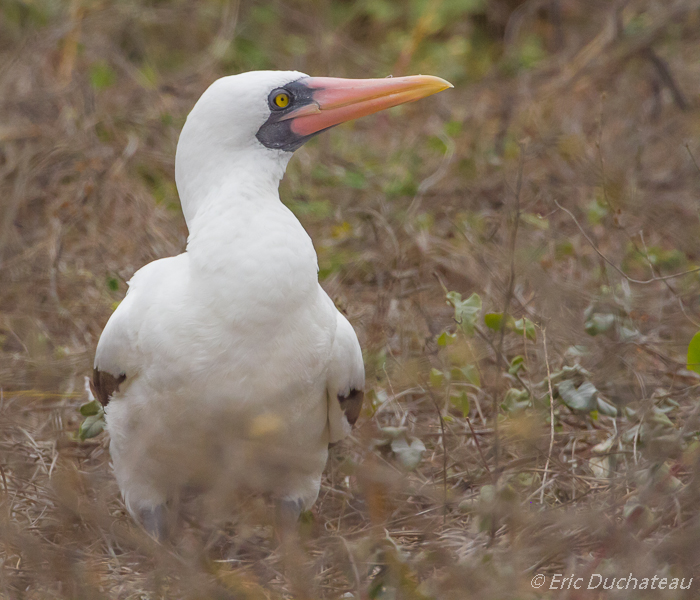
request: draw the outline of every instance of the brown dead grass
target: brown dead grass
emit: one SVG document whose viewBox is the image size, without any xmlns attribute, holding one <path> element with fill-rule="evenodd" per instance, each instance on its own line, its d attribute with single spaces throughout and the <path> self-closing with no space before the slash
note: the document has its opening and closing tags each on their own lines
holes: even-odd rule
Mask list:
<svg viewBox="0 0 700 600">
<path fill-rule="evenodd" d="M 333 451 L 318 502 L 292 549 L 278 542 L 264 505 L 256 501 L 236 509 L 228 522 L 190 522 L 172 547 L 159 547 L 142 534 L 125 513 L 109 469 L 106 434 L 83 443 L 75 441 L 84 382 L 100 331 L 134 271 L 150 260 L 182 251 L 187 237 L 172 178 L 177 133 L 190 107 L 212 79 L 250 63 L 221 52 L 222 45 L 252 24 L 253 5 L 194 3 L 0 3 L 7 16 L 19 6 L 20 21 L 0 23 L 0 554 L 1 598 L 469 598 L 604 597 L 604 592 L 540 592 L 529 585 L 533 574 L 693 577 L 699 565 L 697 375 L 685 369 L 685 350 L 700 321 L 698 273 L 660 280 L 699 264 L 700 147 L 698 2 L 629 1 L 616 15 L 607 2 L 516 2 L 491 1 L 485 18 L 494 36 L 541 34 L 549 49 L 537 67 L 514 72 L 494 66 L 485 77 L 428 101 L 336 130 L 297 153 L 281 189 L 317 244 L 324 285 L 354 323 L 366 352 L 368 404 L 354 436 Z M 269 52 L 279 68 L 294 67 L 318 74 L 372 76 L 383 75 L 382 46 L 368 16 L 329 41 L 322 37 L 334 4 L 275 3 L 279 40 L 294 32 L 308 47 L 293 59 L 277 47 Z M 473 337 L 462 335 L 445 300 L 445 290 L 481 295 L 485 312 L 508 312 L 537 324 L 537 342 L 493 332 L 482 323 Z M 558 399 L 550 412 L 546 375 L 579 363 L 602 396 L 618 408 L 618 418 L 575 414 Z M 389 427 L 400 427 L 427 447 L 418 469 L 406 472 L 389 448 Z M 469 364 L 479 367 L 480 387 L 431 380 L 430 369 L 446 371 Z M 417 51 L 426 33 L 415 29 L 397 64 L 440 71 Z M 617 323 L 608 333 L 592 337 L 583 329 L 590 304 Z M 501 406 L 508 388 L 533 390 L 534 405 L 519 412 Z M 114 86 L 96 90 L 90 73 L 103 60 L 117 76 Z M 470 422 L 448 400 L 462 388 L 469 391 Z M 503 367 L 518 354 L 528 367 L 516 378 Z M 563 30 L 547 14 L 556 3 L 562 10 Z M 435 341 L 444 330 L 458 337 L 446 348 Z M 693 591 L 667 593 L 669 598 L 695 598 Z M 181 57 L 176 67 L 163 66 L 170 55 Z M 618 597 L 642 597 L 623 590 Z"/>
</svg>

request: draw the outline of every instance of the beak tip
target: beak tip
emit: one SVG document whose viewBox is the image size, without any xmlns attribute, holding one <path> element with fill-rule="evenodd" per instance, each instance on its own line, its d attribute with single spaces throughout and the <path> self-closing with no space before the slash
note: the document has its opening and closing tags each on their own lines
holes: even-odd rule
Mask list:
<svg viewBox="0 0 700 600">
<path fill-rule="evenodd" d="M 426 76 L 420 75 L 416 77 L 423 80 L 429 86 L 434 90 L 430 93 L 438 93 L 451 88 L 454 88 L 454 85 L 448 81 L 440 77 L 428 75 Z"/>
</svg>

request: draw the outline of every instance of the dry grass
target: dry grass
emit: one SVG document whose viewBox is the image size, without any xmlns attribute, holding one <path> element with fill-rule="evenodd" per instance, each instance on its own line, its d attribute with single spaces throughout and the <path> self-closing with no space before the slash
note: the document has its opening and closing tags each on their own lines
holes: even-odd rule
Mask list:
<svg viewBox="0 0 700 600">
<path fill-rule="evenodd" d="M 277 2 L 266 8 L 248 3 L 31 2 L 0 1 L 0 546 L 0 598 L 473 598 L 606 597 L 614 592 L 533 589 L 533 574 L 692 577 L 700 565 L 698 376 L 684 365 L 687 343 L 700 326 L 699 273 L 664 279 L 700 265 L 700 112 L 700 4 L 695 1 L 630 0 L 613 9 L 608 2 L 491 0 L 473 16 L 413 1 L 406 15 L 391 13 L 391 3 Z M 354 436 L 333 451 L 318 503 L 301 525 L 297 549 L 278 543 L 264 506 L 256 501 L 236 509 L 228 523 L 191 522 L 172 547 L 159 547 L 142 534 L 125 513 L 109 468 L 106 434 L 82 443 L 75 440 L 84 383 L 101 329 L 134 271 L 150 260 L 182 251 L 187 237 L 172 177 L 176 137 L 188 110 L 209 82 L 226 73 L 271 65 L 325 75 L 380 76 L 392 72 L 428 72 L 454 78 L 455 91 L 333 131 L 296 153 L 281 192 L 317 244 L 323 284 L 349 316 L 361 337 L 367 368 L 368 404 Z M 561 368 L 576 366 L 573 383 L 591 382 L 619 416 L 571 411 L 560 392 Z M 484 305 L 474 333 L 463 332 L 444 292 L 478 293 Z M 536 324 L 536 340 L 486 327 L 482 314 L 504 312 Z M 422 441 L 427 448 L 417 469 L 407 471 L 390 445 L 396 435 Z M 615 597 L 697 597 L 687 591 L 619 591 Z M 512 375 L 507 364 L 520 354 L 525 368 Z M 469 399 L 468 420 L 451 399 Z M 472 365 L 469 377 L 454 371 Z"/>
</svg>

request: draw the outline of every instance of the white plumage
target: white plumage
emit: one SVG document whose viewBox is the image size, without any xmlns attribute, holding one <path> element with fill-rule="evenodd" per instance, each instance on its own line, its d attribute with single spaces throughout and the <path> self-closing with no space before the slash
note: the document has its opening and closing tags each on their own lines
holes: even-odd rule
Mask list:
<svg viewBox="0 0 700 600">
<path fill-rule="evenodd" d="M 278 185 L 293 151 L 317 130 L 334 125 L 319 96 L 340 80 L 315 80 L 297 72 L 252 72 L 217 80 L 201 97 L 187 119 L 176 152 L 176 181 L 189 231 L 186 253 L 147 264 L 132 277 L 127 295 L 107 323 L 96 350 L 94 387 L 105 408 L 115 475 L 129 511 L 157 533 L 163 528 L 162 508 L 187 488 L 206 489 L 222 485 L 271 493 L 277 499 L 307 510 L 317 497 L 329 444 L 346 436 L 354 419 L 358 412 L 364 380 L 362 354 L 355 332 L 318 283 L 317 257 L 308 234 L 278 196 Z M 277 110 L 275 95 L 280 89 L 290 97 L 290 107 Z M 409 100 L 392 91 L 387 106 Z M 354 392 L 357 396 L 349 411 L 340 402 Z M 357 97 L 357 89 L 344 86 L 338 93 Z M 344 112 L 335 122 L 348 119 L 347 106 L 332 99 Z M 356 114 L 379 111 L 376 103 Z"/>
</svg>

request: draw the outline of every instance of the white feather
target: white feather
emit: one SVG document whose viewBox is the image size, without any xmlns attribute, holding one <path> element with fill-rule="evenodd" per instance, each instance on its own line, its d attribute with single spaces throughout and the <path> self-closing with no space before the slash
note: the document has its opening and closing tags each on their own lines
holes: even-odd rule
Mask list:
<svg viewBox="0 0 700 600">
<path fill-rule="evenodd" d="M 267 149 L 255 140 L 254 133 L 269 113 L 265 102 L 270 89 L 303 76 L 296 72 L 244 74 L 219 80 L 202 97 L 189 116 L 177 148 L 176 179 L 190 233 L 185 254 L 155 261 L 140 269 L 130 281 L 128 293 L 107 324 L 98 344 L 94 366 L 117 377 L 124 372 L 126 379 L 105 409 L 115 473 L 129 510 L 134 513 L 163 504 L 186 486 L 227 486 L 273 492 L 278 497 L 299 500 L 306 509 L 316 500 L 329 441 L 336 441 L 350 431 L 337 402 L 337 394 L 363 387 L 364 375 L 361 352 L 354 331 L 317 283 L 317 258 L 311 240 L 293 214 L 280 202 L 277 187 L 291 153 Z"/>
<path fill-rule="evenodd" d="M 340 312 L 336 311 L 337 326 L 328 374 L 328 406 L 330 443 L 335 443 L 347 436 L 352 428 L 340 407 L 338 398 L 347 396 L 352 390 L 363 390 L 365 377 L 362 353 L 357 337 L 354 330 L 348 321 Z"/>
</svg>

